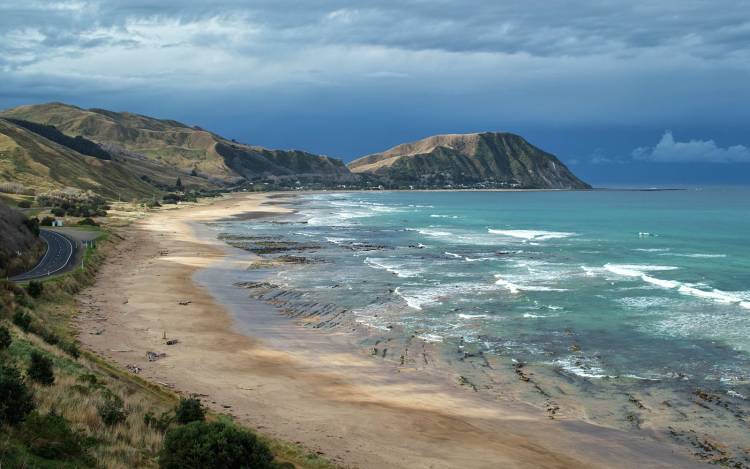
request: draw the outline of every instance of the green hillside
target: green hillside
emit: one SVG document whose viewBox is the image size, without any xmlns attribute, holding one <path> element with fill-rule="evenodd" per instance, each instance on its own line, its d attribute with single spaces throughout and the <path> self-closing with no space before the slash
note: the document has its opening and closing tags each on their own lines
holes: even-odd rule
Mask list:
<svg viewBox="0 0 750 469">
<path fill-rule="evenodd" d="M 45 190 L 72 187 L 93 191 L 107 198 L 119 198 L 148 197 L 154 194 L 155 188 L 140 178 L 125 164 L 114 159 L 107 160 L 81 154 L 74 150 L 44 137 L 8 120 L 0 118 L 0 182 L 10 182 L 17 183 L 40 192 Z"/>
</svg>

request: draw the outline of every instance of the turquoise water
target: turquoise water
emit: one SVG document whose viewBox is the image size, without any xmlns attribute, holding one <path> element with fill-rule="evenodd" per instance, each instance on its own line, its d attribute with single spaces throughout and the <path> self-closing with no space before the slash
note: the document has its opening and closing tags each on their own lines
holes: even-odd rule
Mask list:
<svg viewBox="0 0 750 469">
<path fill-rule="evenodd" d="M 543 366 L 580 380 L 640 379 L 710 386 L 740 398 L 750 394 L 750 188 L 714 188 L 679 191 L 517 192 L 376 192 L 313 194 L 294 199 L 295 213 L 282 218 L 222 223 L 221 230 L 233 235 L 304 243 L 307 248 L 299 253 L 317 263 L 287 266 L 271 274 L 275 283 L 303 292 L 308 300 L 342 305 L 362 326 L 385 331 L 397 327 L 426 341 L 468 345 L 483 352 Z"/>
</svg>

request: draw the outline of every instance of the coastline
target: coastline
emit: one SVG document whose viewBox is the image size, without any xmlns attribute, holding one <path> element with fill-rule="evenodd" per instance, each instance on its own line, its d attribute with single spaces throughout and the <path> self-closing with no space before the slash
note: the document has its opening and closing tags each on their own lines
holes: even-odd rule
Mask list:
<svg viewBox="0 0 750 469">
<path fill-rule="evenodd" d="M 704 467 L 700 463 L 686 457 L 671 444 L 654 442 L 646 431 L 623 432 L 573 420 L 549 420 L 539 410 L 523 404 L 496 401 L 416 370 L 399 371 L 353 349 L 345 332 L 311 330 L 300 327 L 226 280 L 244 271 L 255 256 L 219 241 L 200 223 L 253 212 L 280 213 L 289 210 L 273 202 L 274 194 L 243 194 L 225 198 L 208 205 L 160 211 L 126 228 L 121 234 L 125 237 L 99 274 L 95 285 L 80 294 L 80 340 L 85 346 L 123 366 L 133 364 L 143 369 L 141 376 L 184 393 L 198 393 L 211 408 L 234 415 L 240 421 L 270 435 L 297 442 L 346 467 L 622 467 Z M 146 361 L 145 351 L 165 352 L 167 356 L 155 362 Z M 162 334 L 180 340 L 177 345 L 165 346 Z"/>
</svg>

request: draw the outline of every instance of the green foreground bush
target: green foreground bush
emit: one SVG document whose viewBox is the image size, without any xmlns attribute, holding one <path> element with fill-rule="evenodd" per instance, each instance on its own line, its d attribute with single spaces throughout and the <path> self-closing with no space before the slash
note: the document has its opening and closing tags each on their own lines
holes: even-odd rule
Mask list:
<svg viewBox="0 0 750 469">
<path fill-rule="evenodd" d="M 55 380 L 53 369 L 53 365 L 51 359 L 36 351 L 31 352 L 31 360 L 27 372 L 28 377 L 34 381 L 43 385 L 48 386 L 53 384 Z"/>
<path fill-rule="evenodd" d="M 187 424 L 196 421 L 201 421 L 205 420 L 205 412 L 200 400 L 194 396 L 190 398 L 181 398 L 179 403 L 175 409 L 175 415 L 176 419 L 179 424 Z"/>
<path fill-rule="evenodd" d="M 12 338 L 10 333 L 6 326 L 0 326 L 0 351 L 7 349 L 12 343 Z"/>
<path fill-rule="evenodd" d="M 34 412 L 27 419 L 23 426 L 22 435 L 30 451 L 38 456 L 48 459 L 64 460 L 77 458 L 83 455 L 82 437 L 72 430 L 68 421 L 63 417 L 54 412 L 44 415 Z"/>
<path fill-rule="evenodd" d="M 0 364 L 0 424 L 10 425 L 14 425 L 23 421 L 26 417 L 35 407 L 32 393 L 24 382 L 20 373 L 16 368 L 4 364 Z"/>
<path fill-rule="evenodd" d="M 208 423 L 200 421 L 172 429 L 166 434 L 161 452 L 159 456 L 159 468 L 164 469 L 264 469 L 273 467 L 273 457 L 268 447 L 253 434 L 248 431 L 232 425 L 221 422 Z"/>
</svg>

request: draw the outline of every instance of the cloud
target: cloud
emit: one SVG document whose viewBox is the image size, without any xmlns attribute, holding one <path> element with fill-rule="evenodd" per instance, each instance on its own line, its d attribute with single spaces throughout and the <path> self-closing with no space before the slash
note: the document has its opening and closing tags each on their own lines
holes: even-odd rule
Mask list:
<svg viewBox="0 0 750 469">
<path fill-rule="evenodd" d="M 742 145 L 737 145 L 724 148 L 719 146 L 712 140 L 692 140 L 683 142 L 675 141 L 672 132 L 667 130 L 655 147 L 638 147 L 632 153 L 633 159 L 657 162 L 694 163 L 750 163 L 750 148 Z"/>
<path fill-rule="evenodd" d="M 340 127 L 363 133 L 356 138 L 379 140 L 372 149 L 438 132 L 576 127 L 601 129 L 644 127 L 662 130 L 668 123 L 678 128 L 698 124 L 706 128 L 741 124 L 737 132 L 746 132 L 750 111 L 750 13 L 743 0 L 726 0 L 719 9 L 714 2 L 699 0 L 663 2 L 632 0 L 627 2 L 570 0 L 561 5 L 542 0 L 303 0 L 214 0 L 54 0 L 0 1 L 0 108 L 40 101 L 60 101 L 182 118 L 188 114 L 205 127 L 228 113 L 255 135 L 276 135 L 278 127 L 298 123 L 280 141 L 329 120 L 332 134 L 341 136 Z M 607 147 L 597 162 L 606 164 L 607 155 L 629 151 L 629 142 L 617 150 Z M 590 150 L 576 147 L 583 163 Z M 323 131 L 310 132 L 313 143 Z M 309 142 L 289 142 L 304 147 Z"/>
</svg>

